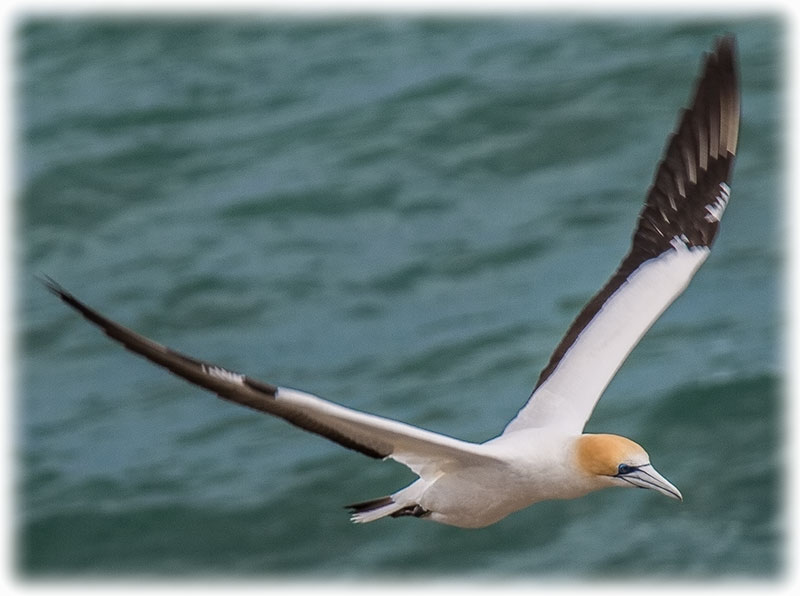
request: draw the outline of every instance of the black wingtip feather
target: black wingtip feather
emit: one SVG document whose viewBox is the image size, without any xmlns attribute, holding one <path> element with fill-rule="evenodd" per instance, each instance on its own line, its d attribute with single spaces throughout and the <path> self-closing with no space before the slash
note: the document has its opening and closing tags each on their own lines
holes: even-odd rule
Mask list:
<svg viewBox="0 0 800 596">
<path fill-rule="evenodd" d="M 79 300 L 51 277 L 44 274 L 36 276 L 40 282 L 52 293 L 64 302 L 82 314 L 86 318 L 102 327 L 105 318 Z"/>
</svg>

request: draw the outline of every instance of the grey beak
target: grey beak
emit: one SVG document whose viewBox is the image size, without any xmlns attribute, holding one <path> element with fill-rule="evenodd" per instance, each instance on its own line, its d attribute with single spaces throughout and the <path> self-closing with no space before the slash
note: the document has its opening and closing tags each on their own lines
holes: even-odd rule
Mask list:
<svg viewBox="0 0 800 596">
<path fill-rule="evenodd" d="M 629 473 L 618 477 L 637 487 L 655 490 L 669 497 L 682 501 L 683 499 L 679 490 L 665 478 L 656 471 L 650 464 L 646 464 Z"/>
</svg>

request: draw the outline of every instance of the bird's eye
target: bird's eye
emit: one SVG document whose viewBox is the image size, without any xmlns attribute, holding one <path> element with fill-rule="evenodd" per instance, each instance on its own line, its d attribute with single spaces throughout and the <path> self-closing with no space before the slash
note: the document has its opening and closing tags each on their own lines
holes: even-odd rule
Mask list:
<svg viewBox="0 0 800 596">
<path fill-rule="evenodd" d="M 623 463 L 618 465 L 618 474 L 621 475 L 627 474 L 633 471 L 634 469 L 635 468 L 626 464 Z"/>
</svg>

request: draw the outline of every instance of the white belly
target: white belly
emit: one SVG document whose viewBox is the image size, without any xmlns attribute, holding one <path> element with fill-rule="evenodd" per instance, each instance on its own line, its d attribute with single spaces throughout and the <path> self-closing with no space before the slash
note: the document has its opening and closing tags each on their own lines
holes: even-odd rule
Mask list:
<svg viewBox="0 0 800 596">
<path fill-rule="evenodd" d="M 512 444 L 509 450 L 517 457 L 509 457 L 503 465 L 487 467 L 469 467 L 444 473 L 428 485 L 418 497 L 419 504 L 430 513 L 429 518 L 440 523 L 470 528 L 482 527 L 497 522 L 512 513 L 542 500 L 578 498 L 596 488 L 564 465 L 561 449 L 554 449 L 552 456 L 545 448 L 529 451 Z M 502 444 L 500 438 L 498 446 L 504 450 L 508 447 Z M 529 436 L 526 447 L 532 447 Z M 519 456 L 520 452 L 526 452 L 530 455 Z"/>
</svg>

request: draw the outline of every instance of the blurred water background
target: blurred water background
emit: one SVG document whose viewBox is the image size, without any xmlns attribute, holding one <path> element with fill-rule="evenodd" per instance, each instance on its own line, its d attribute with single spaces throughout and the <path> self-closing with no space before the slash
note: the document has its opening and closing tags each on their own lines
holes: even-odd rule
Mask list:
<svg viewBox="0 0 800 596">
<path fill-rule="evenodd" d="M 22 18 L 16 29 L 17 201 L 17 569 L 29 576 L 148 576 L 381 577 L 481 575 L 495 577 L 775 577 L 783 569 L 782 359 L 783 27 L 779 19 L 537 17 L 533 14 L 502 17 L 208 17 Z M 656 466 L 684 492 L 684 504 L 642 491 L 607 490 L 576 501 L 541 503 L 486 529 L 469 531 L 406 519 L 352 526 L 342 505 L 387 494 L 414 479 L 400 464 L 376 462 L 268 417 L 223 402 L 123 351 L 44 291 L 33 275 L 47 273 L 106 314 L 174 348 L 272 382 L 302 388 L 341 403 L 470 440 L 490 439 L 517 412 L 569 322 L 620 262 L 668 132 L 688 99 L 703 54 L 724 31 L 737 34 L 741 59 L 743 118 L 732 196 L 715 250 L 688 290 L 653 328 L 612 383 L 587 429 L 629 435 L 647 448 Z"/>
</svg>

